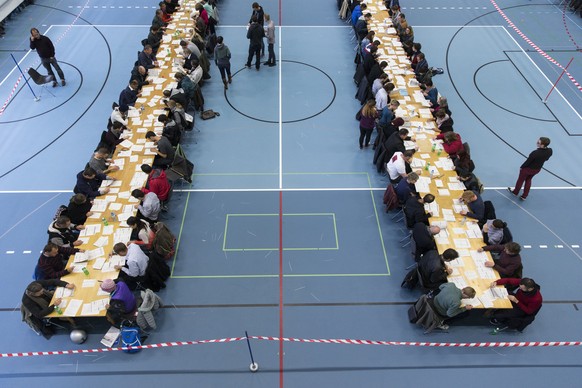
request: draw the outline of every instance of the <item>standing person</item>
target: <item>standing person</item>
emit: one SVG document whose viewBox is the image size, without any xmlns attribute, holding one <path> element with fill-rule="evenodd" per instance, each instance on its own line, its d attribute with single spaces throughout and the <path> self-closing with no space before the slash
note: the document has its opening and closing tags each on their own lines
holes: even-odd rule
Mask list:
<svg viewBox="0 0 582 388">
<path fill-rule="evenodd" d="M 268 52 L 269 56 L 267 61 L 264 64 L 272 67 L 276 65 L 275 54 L 274 50 L 275 38 L 275 27 L 274 23 L 271 19 L 269 14 L 265 14 L 264 17 L 267 25 L 264 28 L 266 37 L 268 41 Z"/>
<path fill-rule="evenodd" d="M 217 40 L 217 44 L 215 47 L 214 53 L 215 63 L 219 69 L 224 86 L 225 89 L 228 89 L 228 84 L 232 82 L 232 78 L 230 68 L 230 63 L 231 53 L 228 47 L 223 42 L 223 37 L 218 35 Z"/>
<path fill-rule="evenodd" d="M 369 146 L 371 135 L 373 131 L 375 123 L 375 119 L 378 117 L 378 113 L 375 108 L 375 100 L 371 99 L 361 108 L 360 114 L 360 127 L 359 148 L 362 149 Z M 363 143 L 365 138 L 365 144 Z"/>
<path fill-rule="evenodd" d="M 264 11 L 262 7 L 256 2 L 255 1 L 252 5 L 252 14 L 248 24 L 252 24 L 252 20 L 256 15 L 257 20 L 256 20 L 262 30 L 262 28 L 264 24 Z M 264 56 L 264 42 L 261 37 L 260 43 L 261 57 Z"/>
<path fill-rule="evenodd" d="M 546 137 L 540 137 L 537 142 L 537 149 L 531 152 L 526 161 L 521 166 L 519 175 L 514 189 L 513 190 L 509 187 L 507 188 L 514 196 L 518 196 L 523 184 L 525 183 L 524 189 L 520 199 L 525 201 L 529 193 L 532 178 L 541 171 L 544 164 L 552 155 L 552 149 L 548 147 L 550 143 L 550 139 Z"/>
<path fill-rule="evenodd" d="M 53 76 L 53 87 L 57 86 L 56 78 L 51 68 L 51 64 L 55 68 L 61 80 L 61 85 L 66 86 L 65 76 L 55 57 L 55 49 L 51 40 L 47 37 L 40 34 L 37 28 L 31 28 L 30 49 L 34 50 L 36 49 L 43 65 L 46 69 L 49 75 Z"/>
<path fill-rule="evenodd" d="M 262 40 L 264 36 L 264 31 L 262 26 L 258 22 L 257 16 L 253 15 L 251 19 L 251 23 L 247 32 L 247 37 L 250 41 L 249 46 L 249 52 L 248 59 L 246 65 L 247 68 L 250 68 L 253 56 L 256 56 L 256 63 L 255 65 L 257 72 L 260 68 L 260 55 Z"/>
</svg>

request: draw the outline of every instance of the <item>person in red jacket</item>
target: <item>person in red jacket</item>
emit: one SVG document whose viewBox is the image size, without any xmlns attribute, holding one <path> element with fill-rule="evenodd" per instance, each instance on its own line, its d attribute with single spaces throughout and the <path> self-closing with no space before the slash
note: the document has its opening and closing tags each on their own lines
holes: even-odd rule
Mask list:
<svg viewBox="0 0 582 388">
<path fill-rule="evenodd" d="M 517 290 L 514 294 L 510 294 L 508 297 L 512 304 L 512 309 L 502 309 L 496 310 L 493 314 L 493 318 L 489 321 L 495 325 L 499 325 L 505 328 L 521 331 L 534 320 L 535 316 L 541 308 L 543 299 L 540 291 L 540 287 L 533 279 L 527 278 L 520 279 L 514 278 L 504 278 L 496 281 L 491 284 L 492 287 L 503 285 L 518 286 Z"/>
<path fill-rule="evenodd" d="M 144 194 L 151 192 L 155 193 L 160 201 L 163 202 L 168 200 L 171 189 L 171 186 L 167 178 L 165 171 L 161 169 L 153 169 L 149 164 L 143 164 L 140 169 L 145 173 L 149 175 L 146 185 L 142 190 Z"/>
<path fill-rule="evenodd" d="M 455 159 L 459 151 L 464 150 L 464 147 L 460 135 L 454 132 L 450 131 L 450 132 L 441 133 L 435 138 L 438 139 L 443 140 L 443 148 L 448 154 L 451 159 Z"/>
</svg>

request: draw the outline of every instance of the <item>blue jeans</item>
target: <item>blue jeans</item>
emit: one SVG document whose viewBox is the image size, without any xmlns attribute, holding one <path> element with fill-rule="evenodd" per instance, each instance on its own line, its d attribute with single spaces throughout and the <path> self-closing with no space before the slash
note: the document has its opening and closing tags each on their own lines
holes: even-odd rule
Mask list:
<svg viewBox="0 0 582 388">
<path fill-rule="evenodd" d="M 55 57 L 50 57 L 52 58 L 41 58 L 42 65 L 44 66 L 48 73 L 48 75 L 52 75 L 55 79 L 56 81 L 56 78 L 52 70 L 51 65 L 54 67 L 58 74 L 61 80 L 65 80 L 64 74 L 57 61 Z"/>
</svg>

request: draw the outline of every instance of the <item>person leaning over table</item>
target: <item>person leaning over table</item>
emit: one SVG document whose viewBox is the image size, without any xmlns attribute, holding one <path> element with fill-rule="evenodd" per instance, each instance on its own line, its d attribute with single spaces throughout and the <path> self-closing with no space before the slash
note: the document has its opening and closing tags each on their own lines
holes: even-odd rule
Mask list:
<svg viewBox="0 0 582 388">
<path fill-rule="evenodd" d="M 390 159 L 396 152 L 406 152 L 405 141 L 414 141 L 409 135 L 409 129 L 403 128 L 391 134 L 384 142 L 385 155 L 386 159 Z"/>
<path fill-rule="evenodd" d="M 158 168 L 167 169 L 173 162 L 175 154 L 175 151 L 171 144 L 170 140 L 163 136 L 158 136 L 154 131 L 148 131 L 145 136 L 147 140 L 153 142 L 156 147 L 156 155 L 153 162 L 153 167 Z"/>
<path fill-rule="evenodd" d="M 504 278 L 491 283 L 491 287 L 502 285 L 506 286 L 517 287 L 517 291 L 513 294 L 509 294 L 508 298 L 512 305 L 512 309 L 500 309 L 493 312 L 490 322 L 495 325 L 507 325 L 507 328 L 522 331 L 532 320 L 541 308 L 543 300 L 540 290 L 540 286 L 531 278 L 525 278 L 521 279 L 513 278 Z"/>
<path fill-rule="evenodd" d="M 142 220 L 137 217 L 132 216 L 127 219 L 126 223 L 132 230 L 131 239 L 130 243 L 141 245 L 147 249 L 148 251 L 151 250 L 152 244 L 155 234 L 151 228 L 149 223 Z"/>
<path fill-rule="evenodd" d="M 402 178 L 406 178 L 411 171 L 412 173 L 412 168 L 410 167 L 410 163 L 413 158 L 415 150 L 407 150 L 404 152 L 397 152 L 391 157 L 386 165 L 386 169 L 388 173 L 391 184 L 397 184 Z M 414 171 L 419 175 L 422 173 L 421 170 Z"/>
<path fill-rule="evenodd" d="M 457 151 L 457 157 L 453 161 L 457 174 L 461 174 L 463 172 L 467 172 L 471 173 L 475 170 L 475 165 L 470 156 L 468 152 L 464 149 Z"/>
<path fill-rule="evenodd" d="M 384 72 L 383 72 L 373 81 L 371 89 L 373 97 L 374 96 L 376 96 L 377 92 L 387 83 L 389 82 L 389 75 Z"/>
<path fill-rule="evenodd" d="M 54 333 L 54 329 L 46 324 L 46 316 L 54 311 L 55 307 L 61 303 L 62 298 L 56 298 L 51 305 L 50 301 L 55 293 L 47 288 L 61 287 L 65 287 L 69 289 L 75 289 L 74 284 L 56 279 L 50 279 L 48 280 L 42 280 L 31 282 L 27 287 L 22 297 L 21 311 L 22 315 L 22 319 L 38 333 L 41 333 L 47 340 Z M 69 318 L 61 318 L 63 319 L 74 325 L 74 321 Z"/>
<path fill-rule="evenodd" d="M 461 306 L 461 300 L 467 298 L 471 299 L 475 297 L 476 291 L 471 287 L 466 287 L 461 290 L 453 283 L 445 283 L 439 286 L 440 292 L 434 297 L 434 305 L 437 313 L 446 318 L 451 318 L 457 316 L 466 311 L 470 310 L 474 307 L 471 305 Z"/>
<path fill-rule="evenodd" d="M 419 178 L 418 174 L 412 172 L 408 174 L 407 179 L 401 179 L 394 189 L 397 196 L 400 204 L 404 204 L 412 196 L 416 197 L 417 193 L 416 191 L 415 184 Z"/>
<path fill-rule="evenodd" d="M 87 197 L 83 194 L 74 194 L 71 198 L 67 207 L 66 214 L 70 219 L 72 224 L 79 225 L 84 225 L 88 217 L 89 217 L 94 213 L 90 210 L 92 206 L 92 201 L 87 200 Z"/>
<path fill-rule="evenodd" d="M 382 125 L 386 125 L 389 122 L 394 118 L 394 112 L 399 106 L 399 102 L 394 99 L 390 100 L 390 93 L 395 89 L 395 85 L 390 82 L 383 84 L 383 87 L 378 90 L 375 96 L 376 108 L 381 115 L 380 121 Z"/>
<path fill-rule="evenodd" d="M 120 92 L 119 101 L 119 105 L 126 105 L 130 107 L 135 106 L 136 101 L 141 95 L 139 88 L 139 83 L 136 79 L 132 79 L 129 83 L 127 87 Z"/>
<path fill-rule="evenodd" d="M 131 318 L 129 315 L 136 312 L 137 305 L 135 297 L 125 282 L 119 280 L 116 282 L 112 279 L 105 279 L 100 285 L 101 290 L 110 293 L 110 302 L 105 306 L 107 310 L 106 318 L 111 324 L 115 326 L 119 325 L 124 318 Z"/>
<path fill-rule="evenodd" d="M 513 237 L 506 223 L 499 219 L 489 220 L 484 224 L 482 229 L 483 235 L 483 240 L 486 245 L 502 245 L 507 243 L 513 241 Z"/>
<path fill-rule="evenodd" d="M 476 176 L 472 173 L 466 172 L 462 172 L 460 173 L 459 174 L 459 179 L 464 185 L 467 191 L 468 190 L 478 192 L 480 191 L 479 184 L 479 183 Z"/>
<path fill-rule="evenodd" d="M 414 242 L 413 248 L 415 249 L 414 254 L 416 263 L 419 261 L 422 255 L 431 250 L 437 250 L 436 244 L 434 240 L 434 235 L 440 234 L 440 227 L 435 225 L 431 226 L 427 226 L 426 224 L 419 222 L 414 225 L 412 229 L 412 238 Z"/>
<path fill-rule="evenodd" d="M 116 243 L 113 248 L 113 252 L 109 255 L 117 254 L 125 259 L 125 265 L 115 265 L 114 268 L 120 271 L 119 274 L 120 280 L 124 281 L 132 291 L 137 287 L 137 281 L 140 277 L 144 276 L 148 265 L 149 258 L 137 244 L 131 244 L 127 245 L 123 243 Z"/>
<path fill-rule="evenodd" d="M 54 221 L 50 223 L 47 229 L 48 237 L 48 242 L 52 243 L 58 246 L 70 247 L 71 248 L 82 244 L 82 241 L 78 240 L 78 231 L 86 228 L 82 225 L 73 225 L 68 216 L 61 215 Z"/>
<path fill-rule="evenodd" d="M 438 109 L 434 114 L 435 118 L 435 122 L 437 127 L 437 132 L 440 132 L 441 134 L 453 131 L 453 126 L 454 122 L 452 118 L 447 114 L 445 110 Z"/>
<path fill-rule="evenodd" d="M 155 55 L 153 54 L 153 50 L 151 46 L 149 45 L 145 45 L 143 51 L 141 51 L 138 55 L 138 65 L 145 67 L 148 70 L 158 66 L 158 62 Z"/>
<path fill-rule="evenodd" d="M 416 195 L 412 196 L 405 201 L 404 206 L 404 212 L 406 223 L 407 228 L 412 228 L 418 223 L 422 223 L 428 226 L 429 224 L 429 218 L 432 217 L 432 213 L 425 210 L 425 204 L 429 204 L 434 202 L 435 196 L 429 193 L 423 196 L 422 198 Z M 412 175 L 413 173 L 408 174 Z"/>
<path fill-rule="evenodd" d="M 117 166 L 113 163 L 112 159 L 108 158 L 109 150 L 105 147 L 100 147 L 94 153 L 88 163 L 88 166 L 94 169 L 96 173 L 103 174 L 107 174 L 111 172 L 119 171 L 119 166 Z"/>
<path fill-rule="evenodd" d="M 374 40 L 375 32 L 376 31 L 369 31 L 367 35 L 364 37 L 360 43 L 360 55 L 363 56 L 367 53 L 364 51 L 368 44 L 369 44 Z"/>
<path fill-rule="evenodd" d="M 148 73 L 147 69 L 145 67 L 138 64 L 132 69 L 130 77 L 130 82 L 135 79 L 138 83 L 138 90 L 141 91 L 143 86 L 149 85 L 149 81 L 147 81 Z"/>
<path fill-rule="evenodd" d="M 424 288 L 428 290 L 436 290 L 443 284 L 448 282 L 447 277 L 453 273 L 453 269 L 445 264 L 460 257 L 456 250 L 450 248 L 446 249 L 440 256 L 437 250 L 432 250 L 423 254 L 418 264 L 419 271 Z"/>
<path fill-rule="evenodd" d="M 479 252 L 487 251 L 490 252 L 497 252 L 500 256 L 492 261 L 488 261 L 483 264 L 487 267 L 492 268 L 498 272 L 502 278 L 520 278 L 522 273 L 523 268 L 520 254 L 521 246 L 517 243 L 513 242 L 509 242 L 503 245 L 490 245 L 484 246 L 478 249 Z"/>
<path fill-rule="evenodd" d="M 73 190 L 76 194 L 80 193 L 85 195 L 89 200 L 91 200 L 98 196 L 106 194 L 110 191 L 109 187 L 100 187 L 104 180 L 110 180 L 115 181 L 115 179 L 106 175 L 101 173 L 98 173 L 92 168 L 88 166 L 85 169 L 77 174 L 77 182 Z"/>
<path fill-rule="evenodd" d="M 60 246 L 49 242 L 45 246 L 38 260 L 35 275 L 37 275 L 37 280 L 58 279 L 72 272 L 74 268 L 73 264 L 68 267 L 66 265 L 70 256 L 78 252 L 83 252 L 83 250 L 65 246 Z"/>
<path fill-rule="evenodd" d="M 161 205 L 159 200 L 156 194 L 152 192 L 148 192 L 146 195 L 141 189 L 134 189 L 131 193 L 132 196 L 140 201 L 140 204 L 134 206 L 138 210 L 137 217 L 143 219 L 152 224 L 158 219 L 159 214 L 161 210 Z"/>
<path fill-rule="evenodd" d="M 481 197 L 477 192 L 469 190 L 465 190 L 461 197 L 462 202 L 466 204 L 470 211 L 463 210 L 459 213 L 464 216 L 478 220 L 483 220 L 485 216 L 485 208 L 484 203 Z"/>
<path fill-rule="evenodd" d="M 464 148 L 460 135 L 454 132 L 450 131 L 451 132 L 441 133 L 434 138 L 437 140 L 443 140 L 442 146 L 445 151 L 453 161 L 457 157 L 457 153 Z"/>
<path fill-rule="evenodd" d="M 171 190 L 171 186 L 169 181 L 164 170 L 163 169 L 153 168 L 147 164 L 142 164 L 141 167 L 142 172 L 148 174 L 148 179 L 145 186 L 142 190 L 145 194 L 152 192 L 156 194 L 160 201 L 167 201 Z"/>
</svg>

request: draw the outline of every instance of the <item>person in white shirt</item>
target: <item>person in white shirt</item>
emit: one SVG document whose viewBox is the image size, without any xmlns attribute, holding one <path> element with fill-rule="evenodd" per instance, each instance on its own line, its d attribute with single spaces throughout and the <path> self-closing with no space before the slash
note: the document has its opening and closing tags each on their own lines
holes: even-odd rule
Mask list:
<svg viewBox="0 0 582 388">
<path fill-rule="evenodd" d="M 137 278 L 144 276 L 148 265 L 149 258 L 142 250 L 138 244 L 130 244 L 127 246 L 123 243 L 118 243 L 114 245 L 112 254 L 116 254 L 125 258 L 125 266 L 117 265 L 113 267 L 117 270 L 120 270 L 120 278 L 127 284 L 130 289 L 135 289 Z"/>
<path fill-rule="evenodd" d="M 138 208 L 138 213 L 137 217 L 145 220 L 151 223 L 157 221 L 161 207 L 159 199 L 155 193 L 151 192 L 145 194 L 142 190 L 136 189 L 132 191 L 131 195 L 142 202 L 138 205 L 136 205 L 137 210 Z"/>
<path fill-rule="evenodd" d="M 390 181 L 394 184 L 398 183 L 402 178 L 407 178 L 408 173 L 412 172 L 410 165 L 410 163 L 413 157 L 414 151 L 408 150 L 404 152 L 396 152 L 391 158 L 387 164 L 386 168 L 389 175 Z M 418 175 L 422 174 L 420 170 L 416 171 Z"/>
</svg>

